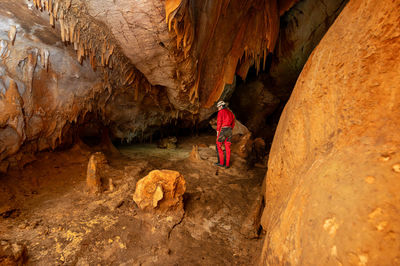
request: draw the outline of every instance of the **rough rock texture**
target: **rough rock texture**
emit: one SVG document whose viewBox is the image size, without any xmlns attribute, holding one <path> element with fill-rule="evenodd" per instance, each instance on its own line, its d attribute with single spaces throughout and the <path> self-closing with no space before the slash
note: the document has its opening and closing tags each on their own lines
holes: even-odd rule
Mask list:
<svg viewBox="0 0 400 266">
<path fill-rule="evenodd" d="M 185 181 L 183 177 L 179 172 L 170 170 L 153 170 L 145 177 L 139 180 L 136 185 L 136 189 L 133 198 L 136 203 L 142 210 L 159 212 L 163 213 L 171 211 L 179 213 L 183 212 L 183 195 L 186 189 Z"/>
<path fill-rule="evenodd" d="M 11 166 L 21 166 L 34 159 L 32 153 L 61 146 L 65 147 L 76 141 L 78 128 L 94 126 L 100 128 L 105 127 L 113 139 L 129 142 L 148 138 L 161 127 L 179 123 L 183 127 L 193 127 L 208 119 L 215 110 L 213 104 L 221 97 L 233 93 L 236 73 L 244 77 L 252 64 L 259 70 L 265 65 L 268 53 L 273 51 L 278 37 L 280 16 L 297 1 L 291 0 L 226 0 L 222 1 L 156 0 L 137 1 L 61 0 L 45 1 L 5 0 L 0 2 L 0 89 L 1 97 L 0 136 L 0 171 L 4 172 Z"/>
<path fill-rule="evenodd" d="M 89 111 L 98 97 L 102 94 L 101 79 L 90 67 L 86 61 L 81 66 L 73 54 L 60 43 L 57 36 L 52 28 L 43 23 L 43 19 L 28 9 L 25 3 L 10 1 L 1 1 L 0 6 L 0 41 L 2 45 L 2 54 L 0 64 L 0 161 L 12 156 L 8 162 L 2 164 L 21 165 L 25 161 L 32 160 L 28 157 L 34 152 L 56 147 L 65 138 L 69 128 L 73 127 L 78 117 Z M 9 38 L 10 25 L 15 26 L 16 34 L 13 44 Z M 6 12 L 12 9 L 14 13 Z"/>
<path fill-rule="evenodd" d="M 199 152 L 199 146 L 197 145 L 193 145 L 192 151 L 190 152 L 189 156 L 189 160 L 193 162 L 198 162 L 202 160 L 200 155 Z"/>
<path fill-rule="evenodd" d="M 102 189 L 102 183 L 104 183 L 105 178 L 104 173 L 108 165 L 107 166 L 107 161 L 104 154 L 100 152 L 97 152 L 91 155 L 88 163 L 86 181 L 87 188 L 90 193 L 100 193 Z"/>
<path fill-rule="evenodd" d="M 146 77 L 152 85 L 160 85 L 166 87 L 169 99 L 174 106 L 182 110 L 191 109 L 190 102 L 178 99 L 178 92 L 192 83 L 195 69 L 192 59 L 184 60 L 178 60 L 174 53 L 177 44 L 174 39 L 174 35 L 169 32 L 165 17 L 164 1 L 120 1 L 122 2 L 94 0 L 95 1 L 87 1 L 88 9 L 90 15 L 106 24 L 110 29 L 112 33 L 118 41 L 125 54 L 130 60 Z M 184 71 L 181 70 L 182 63 L 186 63 Z"/>
<path fill-rule="evenodd" d="M 280 28 L 280 32 L 276 47 L 272 57 L 272 61 L 270 69 L 269 79 L 270 86 L 274 93 L 282 98 L 286 101 L 289 96 L 300 73 L 309 56 L 341 11 L 348 1 L 344 0 L 304 0 L 298 2 L 296 5 L 281 17 Z"/>
<path fill-rule="evenodd" d="M 7 266 L 18 266 L 23 265 L 26 260 L 27 256 L 27 251 L 25 246 L 21 244 L 13 243 L 8 242 L 10 241 L 0 240 L 0 265 Z"/>
<path fill-rule="evenodd" d="M 280 99 L 270 92 L 260 80 L 256 80 L 251 82 L 242 84 L 238 86 L 231 100 L 231 105 L 232 107 L 238 115 L 238 119 L 243 122 L 252 133 L 256 135 L 263 134 L 263 131 L 266 131 L 266 118 L 274 112 L 280 103 Z"/>
<path fill-rule="evenodd" d="M 400 63 L 398 59 L 400 47 L 400 2 L 388 0 L 380 1 L 355 0 L 349 2 L 312 54 L 299 77 L 292 95 L 282 115 L 271 150 L 266 181 L 265 201 L 266 205 L 263 215 L 262 224 L 267 233 L 264 245 L 262 263 L 270 265 L 284 264 L 299 265 L 395 265 L 399 264 L 400 237 L 399 233 L 400 177 L 395 165 L 400 162 L 400 122 Z"/>
</svg>

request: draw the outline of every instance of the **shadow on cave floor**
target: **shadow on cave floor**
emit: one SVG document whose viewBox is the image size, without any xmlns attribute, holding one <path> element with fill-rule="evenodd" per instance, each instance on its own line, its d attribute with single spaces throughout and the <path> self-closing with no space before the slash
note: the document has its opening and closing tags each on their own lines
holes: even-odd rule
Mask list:
<svg viewBox="0 0 400 266">
<path fill-rule="evenodd" d="M 28 265 L 56 265 L 60 264 L 75 265 L 256 265 L 261 251 L 262 240 L 257 235 L 258 228 L 253 219 L 259 211 L 261 186 L 266 170 L 261 168 L 248 169 L 244 160 L 234 154 L 231 169 L 218 169 L 212 164 L 216 161 L 215 136 L 202 136 L 179 139 L 177 150 L 159 150 L 155 144 L 126 145 L 119 147 L 122 154 L 107 156 L 110 167 L 107 178 L 111 179 L 114 186 L 114 190 L 107 190 L 98 195 L 88 194 L 86 190 L 86 170 L 90 153 L 94 151 L 82 146 L 77 146 L 67 151 L 38 154 L 38 160 L 19 171 L 14 171 L 0 178 L 0 239 L 23 244 L 27 247 Z M 186 191 L 184 195 L 185 213 L 182 219 L 177 220 L 170 216 L 156 216 L 141 212 L 132 199 L 137 181 L 155 169 L 167 169 L 179 171 L 186 179 Z M 193 144 L 202 145 L 199 149 L 201 160 L 194 163 L 188 159 Z"/>
</svg>

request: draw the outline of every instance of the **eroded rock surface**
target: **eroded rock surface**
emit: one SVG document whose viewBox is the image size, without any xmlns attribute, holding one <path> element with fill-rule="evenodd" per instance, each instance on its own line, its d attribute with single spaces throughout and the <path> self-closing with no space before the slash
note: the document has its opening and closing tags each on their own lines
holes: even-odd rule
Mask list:
<svg viewBox="0 0 400 266">
<path fill-rule="evenodd" d="M 135 192 L 133 198 L 140 209 L 148 211 L 163 212 L 168 212 L 173 211 L 179 213 L 183 212 L 183 195 L 186 189 L 185 181 L 183 177 L 179 172 L 170 170 L 153 170 L 148 175 L 137 182 Z"/>
<path fill-rule="evenodd" d="M 107 164 L 107 160 L 105 156 L 102 152 L 97 152 L 91 155 L 88 163 L 87 170 L 86 182 L 87 188 L 90 193 L 100 193 L 102 190 L 102 184 L 104 184 L 106 179 L 105 180 L 106 175 L 105 173 L 107 169 L 108 165 Z M 111 185 L 112 187 L 112 182 Z"/>
<path fill-rule="evenodd" d="M 6 266 L 18 266 L 23 265 L 27 258 L 27 251 L 26 246 L 25 246 L 21 244 L 13 243 L 8 242 L 10 241 L 0 240 L 0 264 Z"/>
<path fill-rule="evenodd" d="M 263 251 L 263 263 L 271 265 L 281 264 L 328 265 L 394 265 L 399 264 L 400 236 L 396 229 L 400 227 L 399 213 L 400 199 L 398 192 L 400 188 L 399 173 L 393 170 L 393 166 L 399 162 L 400 131 L 400 62 L 398 58 L 400 47 L 400 3 L 396 1 L 374 1 L 354 0 L 349 3 L 313 52 L 302 72 L 280 120 L 271 151 L 266 179 L 265 206 L 262 224 L 267 233 Z"/>
<path fill-rule="evenodd" d="M 313 50 L 327 31 L 348 1 L 346 0 L 304 0 L 297 3 L 292 9 L 282 16 L 281 21 L 280 34 L 276 48 L 273 54 L 273 60 L 271 64 L 270 75 L 273 81 L 273 86 L 276 86 L 274 93 L 282 97 L 289 96 L 292 89 L 301 71 L 309 56 Z"/>
</svg>

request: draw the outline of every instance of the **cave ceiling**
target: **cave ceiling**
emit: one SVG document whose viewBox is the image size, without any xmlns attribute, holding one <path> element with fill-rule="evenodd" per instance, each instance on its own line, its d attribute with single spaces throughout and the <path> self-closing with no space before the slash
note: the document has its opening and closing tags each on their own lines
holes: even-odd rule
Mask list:
<svg viewBox="0 0 400 266">
<path fill-rule="evenodd" d="M 186 110 L 196 114 L 202 108 L 210 108 L 220 97 L 226 84 L 231 84 L 236 71 L 245 77 L 250 66 L 255 64 L 258 69 L 265 65 L 266 55 L 274 49 L 279 30 L 279 17 L 297 1 L 293 0 L 286 1 L 266 0 L 238 1 L 230 0 L 208 1 L 168 0 L 164 1 L 148 0 L 143 1 L 59 0 L 37 0 L 29 1 L 20 0 L 16 1 L 5 1 L 4 5 L 19 5 L 21 9 L 27 9 L 44 19 L 55 27 L 53 36 L 46 36 L 45 29 L 37 37 L 46 42 L 58 43 L 54 38 L 54 33 L 66 45 L 76 50 L 78 61 L 88 60 L 94 69 L 100 68 L 109 75 L 107 82 L 116 87 L 130 86 L 134 89 L 149 91 L 151 86 L 162 86 L 166 90 L 170 103 L 178 110 Z M 28 29 L 31 25 L 27 15 L 19 22 Z M 10 6 L 8 10 L 14 10 L 18 8 Z M 111 73 L 107 68 L 114 69 Z"/>
</svg>

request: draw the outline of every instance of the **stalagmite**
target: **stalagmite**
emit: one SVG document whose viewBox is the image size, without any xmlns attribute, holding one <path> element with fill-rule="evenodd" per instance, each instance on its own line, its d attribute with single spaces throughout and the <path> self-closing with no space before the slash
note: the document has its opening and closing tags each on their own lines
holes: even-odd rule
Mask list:
<svg viewBox="0 0 400 266">
<path fill-rule="evenodd" d="M 13 46 L 14 44 L 14 43 L 16 35 L 16 26 L 14 25 L 13 24 L 10 28 L 8 35 L 10 41 Z"/>
</svg>

